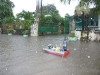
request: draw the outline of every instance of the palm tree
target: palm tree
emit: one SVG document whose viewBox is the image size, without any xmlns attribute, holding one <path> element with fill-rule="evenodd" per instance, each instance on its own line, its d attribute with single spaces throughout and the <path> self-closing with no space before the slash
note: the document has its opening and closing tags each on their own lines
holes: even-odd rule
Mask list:
<svg viewBox="0 0 100 75">
<path fill-rule="evenodd" d="M 33 19 L 34 21 L 34 12 L 24 11 L 24 10 L 16 15 L 18 16 L 16 17 L 27 20 L 27 19 L 30 20 L 28 19 Z"/>
<path fill-rule="evenodd" d="M 29 29 L 30 26 L 33 22 L 34 24 L 34 12 L 24 11 L 23 9 L 23 11 L 17 14 L 17 20 L 21 22 L 24 26 L 22 26 L 26 28 L 24 29 Z"/>
</svg>

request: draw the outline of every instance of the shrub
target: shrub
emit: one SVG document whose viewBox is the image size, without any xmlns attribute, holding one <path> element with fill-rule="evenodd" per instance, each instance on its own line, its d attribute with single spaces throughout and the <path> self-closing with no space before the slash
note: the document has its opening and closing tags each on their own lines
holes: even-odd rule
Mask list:
<svg viewBox="0 0 100 75">
<path fill-rule="evenodd" d="M 13 29 L 7 29 L 7 33 L 13 33 Z"/>
<path fill-rule="evenodd" d="M 21 33 L 23 33 L 23 35 L 28 35 L 29 31 L 30 30 L 25 30 Z"/>
<path fill-rule="evenodd" d="M 71 33 L 70 32 L 69 37 L 75 37 L 75 33 Z"/>
</svg>

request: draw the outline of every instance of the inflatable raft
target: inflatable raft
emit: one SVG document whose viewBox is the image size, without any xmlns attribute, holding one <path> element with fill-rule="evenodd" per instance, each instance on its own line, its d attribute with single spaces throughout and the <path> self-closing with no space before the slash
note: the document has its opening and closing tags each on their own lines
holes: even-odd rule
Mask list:
<svg viewBox="0 0 100 75">
<path fill-rule="evenodd" d="M 52 49 L 54 48 L 48 49 L 50 48 L 43 48 L 44 51 L 48 53 L 57 55 L 64 56 L 68 55 L 70 52 L 70 50 L 68 48 L 65 52 L 63 49 L 57 50 Z"/>
</svg>

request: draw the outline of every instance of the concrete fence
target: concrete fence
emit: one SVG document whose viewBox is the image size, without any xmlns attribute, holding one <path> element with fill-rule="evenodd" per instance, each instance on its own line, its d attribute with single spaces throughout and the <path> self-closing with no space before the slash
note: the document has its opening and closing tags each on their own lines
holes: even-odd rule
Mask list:
<svg viewBox="0 0 100 75">
<path fill-rule="evenodd" d="M 100 31 L 97 31 L 93 30 L 88 32 L 90 33 L 87 35 L 87 32 L 83 32 L 83 36 L 82 37 L 87 37 L 88 35 L 88 39 L 91 41 L 96 41 L 94 40 L 100 41 Z M 81 31 L 75 31 L 75 35 L 79 41 L 81 39 Z"/>
</svg>

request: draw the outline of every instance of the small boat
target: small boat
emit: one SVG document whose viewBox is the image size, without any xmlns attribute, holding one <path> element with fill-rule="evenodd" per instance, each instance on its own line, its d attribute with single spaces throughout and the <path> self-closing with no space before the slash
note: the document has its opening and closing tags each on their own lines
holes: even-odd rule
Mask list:
<svg viewBox="0 0 100 75">
<path fill-rule="evenodd" d="M 68 48 L 65 52 L 63 49 L 57 50 L 52 49 L 54 48 L 49 49 L 51 48 L 43 48 L 44 51 L 49 53 L 52 54 L 63 56 L 64 56 L 64 57 L 70 53 L 70 50 Z"/>
<path fill-rule="evenodd" d="M 49 53 L 57 55 L 64 56 L 64 57 L 70 53 L 70 51 L 71 50 L 67 49 L 67 44 L 66 35 L 65 35 L 63 43 L 63 48 L 62 48 L 55 46 L 54 48 L 52 44 L 47 45 L 49 46 L 45 48 L 43 48 L 44 51 Z"/>
</svg>

